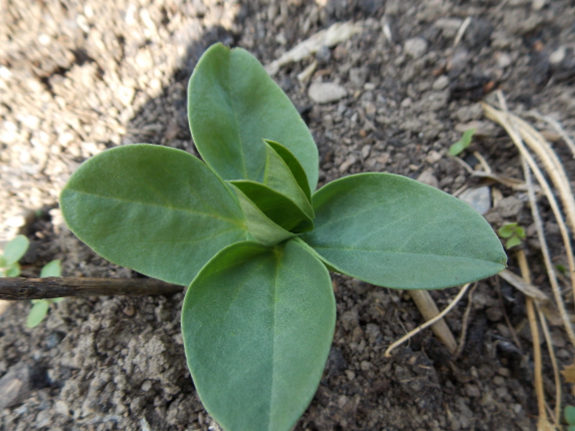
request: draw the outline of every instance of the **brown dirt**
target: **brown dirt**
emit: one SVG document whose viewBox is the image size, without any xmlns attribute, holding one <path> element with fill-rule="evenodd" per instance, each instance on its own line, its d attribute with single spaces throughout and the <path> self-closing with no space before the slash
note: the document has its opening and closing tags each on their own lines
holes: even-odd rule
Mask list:
<svg viewBox="0 0 575 431">
<path fill-rule="evenodd" d="M 344 86 L 348 95 L 330 104 L 315 104 L 308 95 L 309 82 L 302 83 L 296 78 L 315 58 L 283 66 L 275 78 L 294 102 L 314 134 L 320 152 L 321 184 L 352 173 L 386 171 L 423 179 L 450 193 L 479 183 L 445 152 L 469 122 L 477 121 L 480 131 L 471 148 L 483 155 L 496 173 L 521 179 L 518 155 L 504 132 L 485 120 L 477 101 L 495 87 L 503 89 L 514 112 L 535 109 L 562 122 L 567 131 L 575 131 L 575 49 L 574 4 L 565 0 L 547 1 L 541 10 L 534 10 L 531 0 L 489 1 L 342 0 L 312 1 L 145 1 L 28 2 L 3 0 L 0 27 L 0 242 L 24 229 L 33 243 L 23 261 L 25 277 L 36 275 L 43 263 L 62 258 L 64 276 L 138 277 L 130 270 L 110 265 L 77 240 L 63 225 L 56 198 L 72 171 L 85 159 L 111 146 L 148 141 L 195 152 L 186 121 L 186 83 L 203 49 L 217 41 L 248 49 L 266 65 L 300 42 L 335 22 L 351 20 L 361 23 L 364 31 L 333 48 L 321 50 L 315 57 L 319 65 L 312 78 Z M 537 412 L 533 387 L 533 361 L 523 296 L 497 277 L 480 282 L 473 298 L 466 346 L 457 360 L 426 330 L 387 360 L 382 353 L 389 344 L 423 321 L 406 293 L 376 287 L 341 276 L 333 276 L 339 315 L 333 346 L 319 390 L 295 430 L 534 430 Z M 0 318 L 0 375 L 18 372 L 23 385 L 21 397 L 0 412 L 0 430 L 219 430 L 201 406 L 185 364 L 179 322 L 182 293 L 168 297 L 68 299 L 52 307 L 49 317 L 36 329 L 24 328 L 29 302 L 14 303 Z M 492 184 L 506 198 L 486 215 L 495 228 L 516 220 L 530 234 L 525 247 L 538 287 L 549 289 L 525 194 Z M 552 335 L 561 365 L 572 362 L 574 352 L 557 326 Z M 446 319 L 456 336 L 460 335 L 467 298 Z M 456 288 L 432 293 L 441 309 L 455 296 Z M 551 244 L 556 244 L 557 226 L 542 200 Z M 472 20 L 459 45 L 453 47 L 456 30 L 467 16 Z M 557 146 L 573 179 L 575 166 L 559 140 Z M 546 390 L 553 392 L 549 359 L 544 354 Z M 469 150 L 463 157 L 472 166 L 478 162 Z M 553 253 L 559 264 L 564 250 L 554 245 Z M 520 345 L 515 344 L 507 319 L 518 334 Z M 392 41 L 385 36 L 384 25 L 389 25 Z"/>
</svg>

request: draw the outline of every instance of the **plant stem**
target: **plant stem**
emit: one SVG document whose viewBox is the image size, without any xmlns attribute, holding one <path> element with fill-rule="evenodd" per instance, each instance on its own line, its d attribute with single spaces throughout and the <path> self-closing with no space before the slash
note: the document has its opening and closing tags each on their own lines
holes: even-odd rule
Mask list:
<svg viewBox="0 0 575 431">
<path fill-rule="evenodd" d="M 137 295 L 153 295 L 172 294 L 182 291 L 185 287 L 167 283 L 154 279 L 137 278 L 132 279 L 66 277 L 28 278 L 18 278 L 6 277 L 0 279 L 0 299 L 9 300 L 20 300 L 43 299 L 72 296 L 80 296 Z"/>
</svg>

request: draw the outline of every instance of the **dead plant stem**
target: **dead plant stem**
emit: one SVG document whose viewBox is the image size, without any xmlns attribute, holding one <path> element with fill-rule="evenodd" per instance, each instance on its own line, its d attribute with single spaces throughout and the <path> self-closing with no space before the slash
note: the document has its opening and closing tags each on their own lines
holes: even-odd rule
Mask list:
<svg viewBox="0 0 575 431">
<path fill-rule="evenodd" d="M 459 301 L 463 296 L 467 290 L 471 283 L 467 283 L 469 284 L 464 285 L 460 291 L 454 299 L 445 309 L 432 319 L 419 326 L 402 337 L 398 340 L 391 344 L 386 350 L 384 354 L 385 357 L 391 357 L 391 351 L 418 333 L 437 322 L 439 320 L 443 318 Z"/>
<path fill-rule="evenodd" d="M 27 278 L 16 278 L 6 277 L 0 279 L 0 299 L 9 300 L 20 300 L 43 299 L 72 296 L 79 296 L 83 297 L 90 296 L 133 295 L 153 295 L 172 294 L 182 291 L 185 287 L 167 283 L 154 279 L 137 278 L 131 279 L 97 278 L 67 277 Z"/>
</svg>

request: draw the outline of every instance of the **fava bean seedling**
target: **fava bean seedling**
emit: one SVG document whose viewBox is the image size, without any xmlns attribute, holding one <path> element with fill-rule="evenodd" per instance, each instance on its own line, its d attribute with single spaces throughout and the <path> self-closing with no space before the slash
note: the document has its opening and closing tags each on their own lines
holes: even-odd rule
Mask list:
<svg viewBox="0 0 575 431">
<path fill-rule="evenodd" d="M 188 92 L 188 114 L 194 141 L 203 161 L 184 151 L 155 145 L 135 144 L 107 150 L 84 163 L 74 174 L 60 196 L 63 214 L 71 230 L 95 251 L 112 262 L 171 283 L 189 286 L 183 306 L 181 323 L 188 366 L 204 406 L 225 430 L 290 430 L 313 398 L 321 377 L 333 337 L 336 315 L 334 295 L 328 270 L 346 274 L 379 286 L 404 289 L 433 289 L 457 285 L 493 275 L 505 268 L 506 254 L 488 223 L 466 204 L 438 190 L 404 177 L 383 173 L 367 173 L 348 176 L 318 188 L 318 152 L 310 132 L 291 102 L 250 53 L 218 44 L 209 48 L 200 60 L 190 80 Z"/>
</svg>

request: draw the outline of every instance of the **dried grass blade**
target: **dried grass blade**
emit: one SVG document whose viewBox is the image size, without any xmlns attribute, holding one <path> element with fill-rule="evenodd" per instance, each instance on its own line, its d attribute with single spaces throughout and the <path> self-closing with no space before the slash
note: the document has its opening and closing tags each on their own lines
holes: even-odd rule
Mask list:
<svg viewBox="0 0 575 431">
<path fill-rule="evenodd" d="M 567 254 L 569 269 L 571 274 L 572 288 L 575 294 L 575 263 L 573 260 L 573 252 L 570 241 L 569 233 L 558 205 L 549 185 L 533 158 L 523 143 L 522 139 L 514 126 L 509 119 L 507 113 L 496 109 L 487 104 L 482 103 L 486 117 L 503 126 L 514 142 L 523 158 L 523 163 L 527 165 L 527 171 L 531 168 L 546 196 L 552 209 L 558 224 L 563 239 Z M 566 311 L 564 302 L 562 298 L 555 271 L 550 258 L 547 244 L 544 237 L 542 225 L 536 205 L 533 187 L 528 187 L 532 209 L 538 230 L 543 255 L 553 292 L 560 314 L 562 320 L 570 339 L 571 343 L 575 346 L 575 334 Z M 531 177 L 529 172 L 529 180 Z"/>
</svg>

